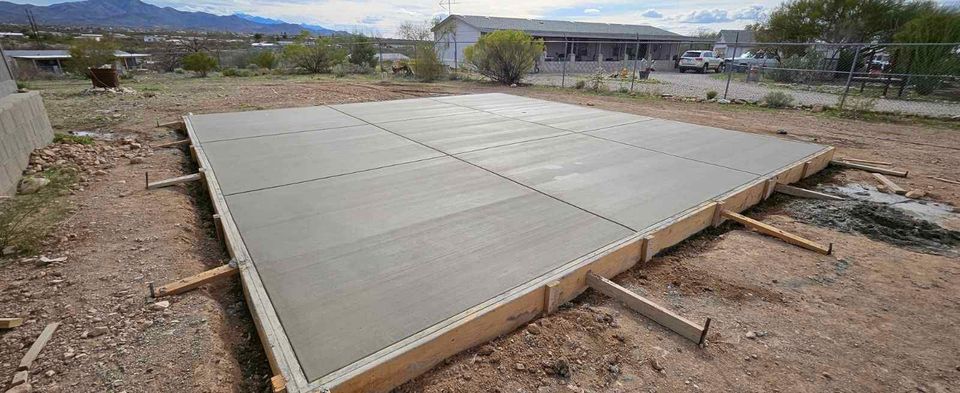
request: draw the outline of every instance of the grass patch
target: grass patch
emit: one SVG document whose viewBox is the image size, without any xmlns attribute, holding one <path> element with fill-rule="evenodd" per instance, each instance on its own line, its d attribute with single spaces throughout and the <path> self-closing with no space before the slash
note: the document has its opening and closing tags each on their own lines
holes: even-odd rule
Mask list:
<svg viewBox="0 0 960 393">
<path fill-rule="evenodd" d="M 13 246 L 20 254 L 31 255 L 37 253 L 44 239 L 54 230 L 56 226 L 69 212 L 69 208 L 64 200 L 70 189 L 77 181 L 77 170 L 73 168 L 54 168 L 44 171 L 43 176 L 51 182 L 34 194 L 19 194 L 10 199 L 0 200 L 0 249 Z"/>
<path fill-rule="evenodd" d="M 80 136 L 60 133 L 56 133 L 53 140 L 55 144 L 56 143 L 72 144 L 91 145 L 95 143 L 94 139 L 90 136 Z"/>
</svg>

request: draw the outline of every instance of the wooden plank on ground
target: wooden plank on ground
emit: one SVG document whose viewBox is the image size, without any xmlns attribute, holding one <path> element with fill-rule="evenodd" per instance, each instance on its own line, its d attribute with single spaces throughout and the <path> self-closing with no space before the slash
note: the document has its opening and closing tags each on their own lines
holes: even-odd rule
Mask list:
<svg viewBox="0 0 960 393">
<path fill-rule="evenodd" d="M 285 378 L 281 375 L 276 375 L 271 378 L 271 387 L 272 393 L 286 393 L 287 391 L 286 382 Z"/>
<path fill-rule="evenodd" d="M 10 329 L 21 325 L 24 319 L 20 318 L 0 318 L 0 329 Z"/>
<path fill-rule="evenodd" d="M 892 176 L 903 177 L 907 177 L 909 172 L 877 167 L 868 165 L 844 161 L 838 160 L 832 160 L 830 163 L 838 166 L 850 168 L 863 170 L 874 173 L 878 173 Z"/>
<path fill-rule="evenodd" d="M 773 191 L 785 194 L 798 197 L 812 199 L 839 201 L 845 200 L 845 198 L 815 191 L 805 189 L 784 184 L 776 184 Z"/>
<path fill-rule="evenodd" d="M 774 227 L 768 224 L 761 222 L 731 211 L 726 210 L 721 214 L 726 217 L 766 235 L 778 238 L 788 243 L 807 249 L 828 255 L 832 252 L 832 247 L 825 247 L 817 243 Z"/>
<path fill-rule="evenodd" d="M 187 175 L 151 183 L 148 182 L 147 189 L 153 189 L 171 186 L 178 184 L 201 180 L 203 175 L 200 173 L 195 173 L 193 174 Z"/>
<path fill-rule="evenodd" d="M 160 287 L 156 290 L 154 296 L 158 297 L 174 295 L 189 291 L 205 284 L 227 277 L 235 275 L 239 272 L 237 267 L 228 264 L 182 279 L 178 280 Z"/>
<path fill-rule="evenodd" d="M 158 119 L 157 126 L 159 128 L 166 128 L 176 130 L 184 130 L 186 129 L 184 121 L 174 121 L 162 123 L 160 123 Z"/>
<path fill-rule="evenodd" d="M 701 344 L 705 334 L 705 328 L 692 322 L 661 306 L 605 278 L 589 272 L 586 277 L 587 286 L 623 303 L 631 309 L 651 319 L 661 325 L 694 342 Z"/>
<path fill-rule="evenodd" d="M 928 176 L 929 178 L 947 183 L 960 185 L 960 181 L 948 179 L 940 177 L 932 176 Z"/>
<path fill-rule="evenodd" d="M 553 281 L 545 285 L 544 300 L 544 314 L 547 315 L 551 314 L 557 311 L 559 307 L 560 303 L 560 294 L 559 281 Z"/>
<path fill-rule="evenodd" d="M 880 183 L 884 186 L 887 191 L 897 194 L 901 195 L 906 194 L 906 190 L 901 187 L 888 178 L 882 174 L 877 173 L 873 173 L 872 176 Z"/>
<path fill-rule="evenodd" d="M 183 139 L 185 140 L 181 140 L 159 144 L 155 146 L 152 147 L 156 148 L 162 148 L 173 147 L 190 144 L 190 139 Z"/>
<path fill-rule="evenodd" d="M 890 162 L 880 161 L 868 160 L 858 159 L 845 157 L 838 159 L 844 161 L 872 165 L 891 166 L 894 164 Z"/>
<path fill-rule="evenodd" d="M 21 360 L 17 369 L 19 371 L 29 370 L 32 364 L 37 358 L 41 352 L 53 335 L 60 323 L 56 322 L 47 325 Z"/>
</svg>

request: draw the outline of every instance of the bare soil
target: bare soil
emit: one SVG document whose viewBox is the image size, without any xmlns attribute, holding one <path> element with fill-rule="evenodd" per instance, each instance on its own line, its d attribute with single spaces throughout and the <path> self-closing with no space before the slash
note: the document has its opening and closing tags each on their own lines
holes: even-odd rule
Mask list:
<svg viewBox="0 0 960 393">
<path fill-rule="evenodd" d="M 163 284 L 225 263 L 227 258 L 214 234 L 206 192 L 194 184 L 153 191 L 143 190 L 144 172 L 154 179 L 178 176 L 196 170 L 184 150 L 148 147 L 182 137 L 156 127 L 156 120 L 170 121 L 187 112 L 202 113 L 406 98 L 434 94 L 498 91 L 769 135 L 783 129 L 787 137 L 837 146 L 839 156 L 890 161 L 910 172 L 910 178 L 894 180 L 904 188 L 926 190 L 926 200 L 960 204 L 960 186 L 927 177 L 960 178 L 960 135 L 954 125 L 912 121 L 880 122 L 842 119 L 830 114 L 589 94 L 544 88 L 508 88 L 470 83 L 422 84 L 304 77 L 196 78 L 171 75 L 142 77 L 126 84 L 138 93 L 83 96 L 86 81 L 36 82 L 58 133 L 85 129 L 102 137 L 96 144 L 124 154 L 104 154 L 104 163 L 82 163 L 86 174 L 67 199 L 73 211 L 45 242 L 42 253 L 49 257 L 67 256 L 67 261 L 45 265 L 21 256 L 0 259 L 0 316 L 21 316 L 28 321 L 20 328 L 0 331 L 0 385 L 9 381 L 20 358 L 47 322 L 63 323 L 36 363 L 30 380 L 34 391 L 103 392 L 263 392 L 271 375 L 237 281 L 229 280 L 172 298 L 168 308 L 156 308 L 148 297 L 147 283 Z M 835 255 L 822 256 L 728 224 L 695 237 L 614 280 L 696 321 L 713 318 L 709 345 L 702 349 L 609 299 L 589 291 L 551 316 L 444 362 L 430 372 L 398 388 L 399 392 L 736 391 L 905 391 L 954 392 L 960 384 L 960 268 L 955 254 L 926 252 L 910 245 L 879 241 L 787 208 L 790 203 L 812 203 L 773 198 L 747 214 L 813 240 L 835 243 Z M 806 182 L 805 186 L 875 182 L 866 172 L 833 169 Z M 134 138 L 143 148 L 133 149 L 122 138 Z"/>
</svg>

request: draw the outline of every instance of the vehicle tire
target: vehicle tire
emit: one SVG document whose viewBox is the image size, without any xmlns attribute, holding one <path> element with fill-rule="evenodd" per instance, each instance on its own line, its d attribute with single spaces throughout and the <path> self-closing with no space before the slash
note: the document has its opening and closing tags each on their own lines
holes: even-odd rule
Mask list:
<svg viewBox="0 0 960 393">
<path fill-rule="evenodd" d="M 716 73 L 721 73 L 723 72 L 725 67 L 724 63 L 720 63 L 715 70 Z"/>
<path fill-rule="evenodd" d="M 679 67 L 679 73 L 685 73 L 686 71 L 687 70 L 683 67 Z"/>
<path fill-rule="evenodd" d="M 706 73 L 709 69 L 709 64 L 704 64 L 702 68 L 698 70 L 698 73 Z"/>
</svg>

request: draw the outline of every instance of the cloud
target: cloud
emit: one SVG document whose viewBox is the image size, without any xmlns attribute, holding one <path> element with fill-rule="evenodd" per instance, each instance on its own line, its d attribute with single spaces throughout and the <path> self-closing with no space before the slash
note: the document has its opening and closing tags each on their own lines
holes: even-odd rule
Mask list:
<svg viewBox="0 0 960 393">
<path fill-rule="evenodd" d="M 378 23 L 384 20 L 384 18 L 380 16 L 364 16 L 360 21 L 360 23 L 369 25 L 373 25 Z"/>
<path fill-rule="evenodd" d="M 646 17 L 651 18 L 663 18 L 664 15 L 660 12 L 654 9 L 649 9 L 640 15 Z"/>
<path fill-rule="evenodd" d="M 711 10 L 695 10 L 678 16 L 677 20 L 684 23 L 700 23 L 704 24 L 713 23 L 729 22 L 735 20 L 728 15 L 728 11 L 723 9 L 713 9 Z"/>
<path fill-rule="evenodd" d="M 599 14 L 601 11 L 599 9 L 595 8 L 587 8 L 589 9 L 584 9 L 583 13 L 584 12 L 586 14 Z"/>
<path fill-rule="evenodd" d="M 760 5 L 755 5 L 743 8 L 742 8 L 734 12 L 733 19 L 738 20 L 756 20 L 761 18 L 766 14 L 764 6 Z"/>
</svg>

